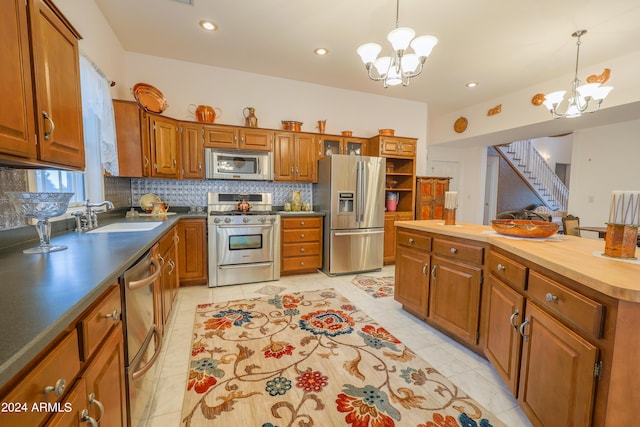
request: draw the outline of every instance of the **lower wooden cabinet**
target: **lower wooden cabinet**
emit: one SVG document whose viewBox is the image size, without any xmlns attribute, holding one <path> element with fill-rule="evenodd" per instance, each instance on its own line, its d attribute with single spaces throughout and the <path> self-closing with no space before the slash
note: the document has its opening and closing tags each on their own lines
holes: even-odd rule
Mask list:
<svg viewBox="0 0 640 427">
<path fill-rule="evenodd" d="M 425 251 L 401 245 L 398 245 L 396 256 L 395 285 L 394 294 L 395 299 L 402 304 L 404 309 L 422 319 L 426 318 L 429 293 L 429 285 L 430 255 Z"/>
<path fill-rule="evenodd" d="M 201 285 L 206 284 L 208 280 L 207 269 L 207 228 L 206 219 L 202 218 L 182 218 L 178 224 L 178 265 L 180 286 Z"/>
<path fill-rule="evenodd" d="M 413 220 L 413 212 L 385 212 L 384 227 L 384 254 L 383 256 L 384 264 L 392 264 L 395 262 L 396 254 L 396 232 L 395 221 Z"/>
<path fill-rule="evenodd" d="M 164 327 L 171 312 L 174 300 L 177 294 L 179 283 L 178 252 L 178 244 L 179 240 L 177 227 L 174 227 L 159 240 L 159 249 L 162 272 L 159 285 L 160 291 L 161 309 L 159 313 L 161 316 L 161 326 L 162 332 L 164 335 Z"/>
<path fill-rule="evenodd" d="M 317 269 L 322 267 L 322 231 L 323 217 L 297 216 L 299 217 L 285 217 L 281 218 L 281 267 L 280 271 L 281 275 L 315 272 Z"/>
</svg>

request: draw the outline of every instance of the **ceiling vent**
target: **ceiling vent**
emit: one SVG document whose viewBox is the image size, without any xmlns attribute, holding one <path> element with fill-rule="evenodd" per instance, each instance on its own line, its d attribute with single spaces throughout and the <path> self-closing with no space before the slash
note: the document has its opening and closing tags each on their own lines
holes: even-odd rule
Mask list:
<svg viewBox="0 0 640 427">
<path fill-rule="evenodd" d="M 184 4 L 191 6 L 193 6 L 195 0 L 173 0 L 173 1 Z"/>
</svg>

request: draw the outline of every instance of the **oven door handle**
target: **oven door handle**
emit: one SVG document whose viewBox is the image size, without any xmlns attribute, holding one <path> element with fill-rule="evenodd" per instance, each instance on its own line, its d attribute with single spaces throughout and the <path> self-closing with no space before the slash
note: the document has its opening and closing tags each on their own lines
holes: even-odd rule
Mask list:
<svg viewBox="0 0 640 427">
<path fill-rule="evenodd" d="M 160 264 L 157 259 L 152 257 L 150 261 L 153 266 L 155 267 L 155 271 L 149 276 L 143 279 L 135 281 L 128 282 L 127 285 L 130 290 L 135 290 L 140 288 L 145 287 L 151 284 L 160 277 L 161 273 L 161 268 Z"/>
<path fill-rule="evenodd" d="M 163 339 L 156 325 L 154 323 L 153 328 L 153 333 L 157 345 L 156 350 L 154 354 L 146 364 L 136 371 L 131 374 L 131 379 L 135 380 L 145 374 L 153 365 L 159 356 L 163 343 Z M 146 347 L 144 344 L 142 348 Z"/>
<path fill-rule="evenodd" d="M 274 263 L 271 262 L 265 262 L 261 263 L 240 264 L 228 265 L 230 266 L 225 265 L 221 265 L 217 267 L 223 270 L 227 269 L 248 268 L 270 266 Z"/>
<path fill-rule="evenodd" d="M 216 225 L 217 228 L 222 228 L 226 229 L 233 228 L 272 228 L 274 224 L 233 224 L 229 225 Z"/>
</svg>

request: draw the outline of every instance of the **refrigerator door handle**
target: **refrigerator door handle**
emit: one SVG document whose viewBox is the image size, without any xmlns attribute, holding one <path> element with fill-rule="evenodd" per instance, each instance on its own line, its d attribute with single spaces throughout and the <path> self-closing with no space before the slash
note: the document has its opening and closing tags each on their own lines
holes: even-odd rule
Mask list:
<svg viewBox="0 0 640 427">
<path fill-rule="evenodd" d="M 362 183 L 362 173 L 361 162 L 357 160 L 356 167 L 356 172 L 357 170 L 356 179 L 356 219 L 358 226 L 361 221 L 361 217 L 362 207 L 361 203 Z"/>
<path fill-rule="evenodd" d="M 367 167 L 367 163 L 361 160 L 362 169 L 361 196 L 361 204 L 362 210 L 360 222 L 364 222 L 366 209 L 368 209 L 367 204 L 367 195 L 368 187 L 367 176 L 368 172 Z"/>
</svg>

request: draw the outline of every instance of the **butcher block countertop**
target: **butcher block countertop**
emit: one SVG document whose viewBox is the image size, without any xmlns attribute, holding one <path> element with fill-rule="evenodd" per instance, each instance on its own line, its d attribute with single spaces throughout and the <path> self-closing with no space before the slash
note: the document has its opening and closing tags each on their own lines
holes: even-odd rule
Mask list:
<svg viewBox="0 0 640 427">
<path fill-rule="evenodd" d="M 445 226 L 441 220 L 419 220 L 415 221 L 396 221 L 395 226 L 488 243 L 564 276 L 604 294 L 621 300 L 640 303 L 640 263 L 601 256 L 604 249 L 604 241 L 572 236 L 556 235 L 548 239 L 516 239 L 496 234 L 490 226 L 463 223 Z"/>
</svg>

